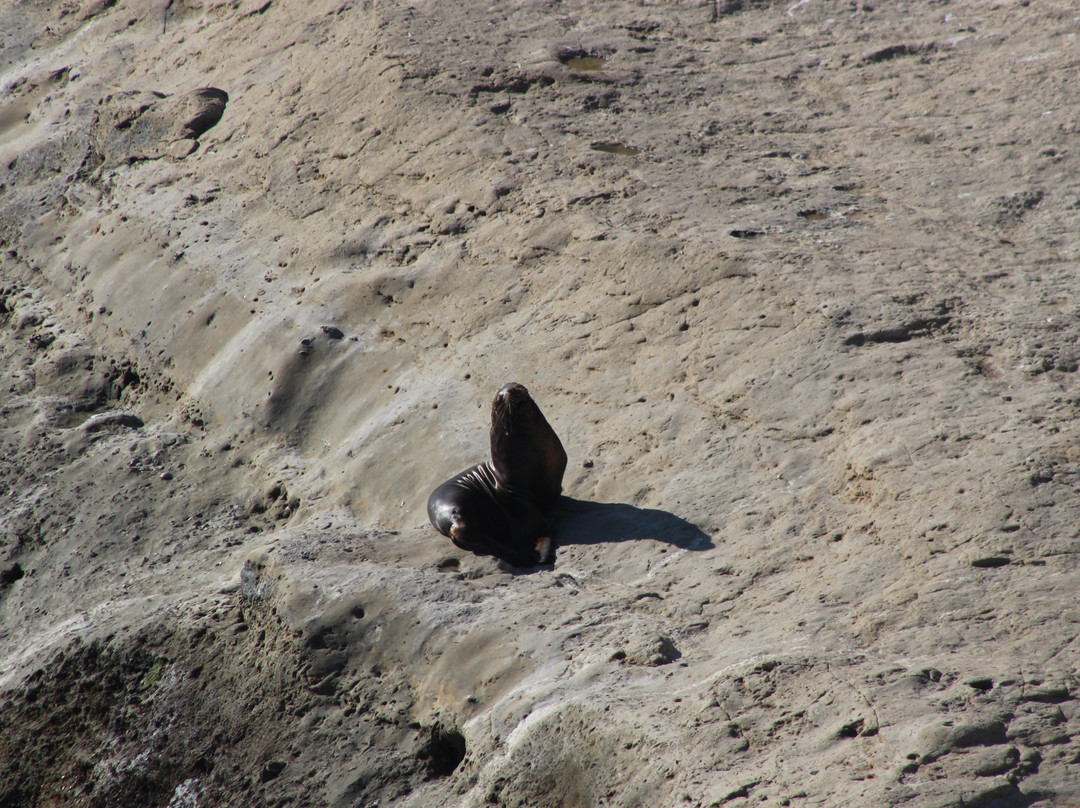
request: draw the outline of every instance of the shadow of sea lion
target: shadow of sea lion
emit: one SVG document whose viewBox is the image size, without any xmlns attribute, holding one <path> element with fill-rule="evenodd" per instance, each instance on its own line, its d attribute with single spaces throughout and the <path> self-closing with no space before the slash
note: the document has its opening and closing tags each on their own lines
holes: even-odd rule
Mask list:
<svg viewBox="0 0 1080 808">
<path fill-rule="evenodd" d="M 643 509 L 621 503 L 605 503 L 577 500 L 562 495 L 557 501 L 551 515 L 554 523 L 557 542 L 560 546 L 609 543 L 640 539 L 650 539 L 669 543 L 682 549 L 698 551 L 712 549 L 714 545 L 711 537 L 694 525 L 668 512 L 656 509 Z"/>
</svg>

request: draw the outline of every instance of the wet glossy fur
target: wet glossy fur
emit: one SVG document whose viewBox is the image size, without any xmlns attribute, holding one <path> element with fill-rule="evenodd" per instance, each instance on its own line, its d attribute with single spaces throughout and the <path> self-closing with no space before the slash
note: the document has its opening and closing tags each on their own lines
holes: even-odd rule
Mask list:
<svg viewBox="0 0 1080 808">
<path fill-rule="evenodd" d="M 552 560 L 555 545 L 546 512 L 559 496 L 567 459 L 561 443 L 524 386 L 512 382 L 500 389 L 493 402 L 490 435 L 491 460 L 467 469 L 441 485 L 431 495 L 428 502 L 429 518 L 437 530 L 463 549 L 499 557 L 516 566 L 530 566 Z"/>
</svg>

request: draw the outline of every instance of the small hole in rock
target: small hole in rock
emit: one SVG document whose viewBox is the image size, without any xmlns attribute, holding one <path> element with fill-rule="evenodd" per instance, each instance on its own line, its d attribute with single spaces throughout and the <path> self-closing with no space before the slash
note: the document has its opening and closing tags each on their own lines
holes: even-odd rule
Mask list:
<svg viewBox="0 0 1080 808">
<path fill-rule="evenodd" d="M 25 574 L 23 569 L 19 563 L 15 563 L 13 566 L 6 570 L 0 572 L 0 588 L 9 586 L 24 577 Z"/>
<path fill-rule="evenodd" d="M 465 739 L 461 732 L 455 728 L 436 725 L 431 730 L 431 736 L 421 753 L 421 757 L 426 757 L 428 761 L 428 770 L 431 777 L 442 777 L 450 775 L 464 759 L 466 754 L 466 744 Z"/>
</svg>

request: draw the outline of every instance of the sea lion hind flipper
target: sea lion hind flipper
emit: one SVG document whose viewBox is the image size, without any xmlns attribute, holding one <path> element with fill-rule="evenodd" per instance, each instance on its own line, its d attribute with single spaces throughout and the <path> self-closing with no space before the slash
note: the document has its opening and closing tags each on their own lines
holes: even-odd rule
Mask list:
<svg viewBox="0 0 1080 808">
<path fill-rule="evenodd" d="M 513 496 L 504 499 L 502 504 L 511 528 L 507 537 L 508 555 L 512 554 L 522 561 L 515 566 L 533 566 L 553 562 L 556 544 L 553 531 L 542 509 L 530 500 L 523 497 Z"/>
<path fill-rule="evenodd" d="M 539 564 L 551 563 L 554 559 L 555 545 L 554 539 L 549 536 L 542 536 L 537 540 L 535 549 L 539 557 Z"/>
</svg>

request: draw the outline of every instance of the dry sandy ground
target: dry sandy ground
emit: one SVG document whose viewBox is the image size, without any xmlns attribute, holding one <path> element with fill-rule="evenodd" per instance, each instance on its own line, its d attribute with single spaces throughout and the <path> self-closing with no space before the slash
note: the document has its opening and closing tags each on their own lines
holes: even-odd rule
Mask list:
<svg viewBox="0 0 1080 808">
<path fill-rule="evenodd" d="M 1080 15 L 1073 2 L 744 0 L 677 2 L 378 2 L 255 0 L 4 1 L 0 6 L 0 441 L 0 804 L 16 806 L 910 806 L 1074 806 L 1080 804 L 1080 384 Z M 487 410 L 496 388 L 512 379 L 528 385 L 569 452 L 555 565 L 523 571 L 457 551 L 427 525 L 423 504 L 436 483 L 486 456 Z"/>
</svg>

